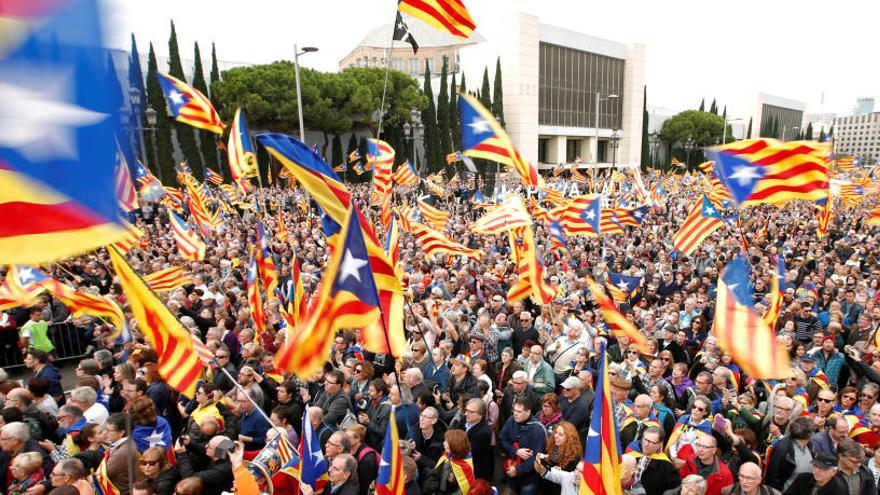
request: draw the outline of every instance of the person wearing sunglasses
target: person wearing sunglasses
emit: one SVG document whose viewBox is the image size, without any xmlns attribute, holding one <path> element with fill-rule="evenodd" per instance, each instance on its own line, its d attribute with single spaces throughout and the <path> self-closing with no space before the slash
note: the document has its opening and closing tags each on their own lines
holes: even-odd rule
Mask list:
<svg viewBox="0 0 880 495">
<path fill-rule="evenodd" d="M 156 483 L 156 495 L 170 495 L 174 493 L 175 486 L 180 479 L 177 469 L 172 467 L 168 462 L 167 455 L 164 449 L 158 446 L 154 446 L 149 448 L 142 453 L 139 463 L 139 468 L 144 477 L 151 479 Z"/>
<path fill-rule="evenodd" d="M 711 400 L 705 396 L 699 395 L 694 398 L 690 412 L 685 414 L 680 417 L 668 440 L 668 450 L 676 468 L 680 469 L 685 466 L 685 458 L 692 457 L 693 453 L 697 452 L 697 443 L 700 438 L 711 437 L 711 423 L 708 418 L 711 412 Z"/>
</svg>

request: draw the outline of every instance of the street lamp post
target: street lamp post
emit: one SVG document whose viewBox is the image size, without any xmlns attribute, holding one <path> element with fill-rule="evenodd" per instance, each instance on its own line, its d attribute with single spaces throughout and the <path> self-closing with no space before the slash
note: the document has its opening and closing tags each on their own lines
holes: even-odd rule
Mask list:
<svg viewBox="0 0 880 495">
<path fill-rule="evenodd" d="M 598 168 L 599 134 L 599 106 L 600 102 L 611 99 L 615 99 L 619 96 L 615 94 L 610 94 L 601 98 L 600 91 L 596 91 L 595 94 L 596 97 L 595 102 L 595 118 L 594 122 L 595 126 L 596 153 L 594 159 L 594 171 Z"/>
<path fill-rule="evenodd" d="M 298 45 L 294 44 L 294 52 L 295 74 L 296 84 L 297 100 L 299 123 L 299 127 L 300 141 L 305 143 L 304 134 L 304 126 L 303 111 L 301 99 L 300 68 L 298 61 L 298 57 L 303 54 L 318 51 L 318 47 L 304 47 L 300 53 L 297 46 Z"/>
<path fill-rule="evenodd" d="M 742 118 L 738 118 L 730 120 L 727 120 L 725 116 L 723 127 L 723 133 L 722 144 L 726 144 L 726 130 L 728 122 L 735 122 L 744 120 Z"/>
<path fill-rule="evenodd" d="M 612 165 L 612 169 L 616 168 L 616 152 L 618 148 L 620 139 L 621 137 L 618 129 L 614 129 L 610 139 L 611 139 L 612 148 L 613 152 Z"/>
<path fill-rule="evenodd" d="M 424 124 L 422 123 L 420 111 L 416 108 L 412 108 L 410 114 L 410 121 L 403 124 L 403 127 L 405 136 L 403 137 L 408 141 L 412 141 L 412 145 L 413 153 L 412 157 L 413 161 L 413 167 L 418 171 L 421 176 L 425 175 L 424 171 L 419 168 L 420 164 L 417 158 L 418 154 L 418 145 L 424 133 Z"/>
<path fill-rule="evenodd" d="M 651 148 L 652 156 L 651 154 L 652 159 L 651 166 L 652 164 L 652 169 L 656 169 L 657 152 L 659 148 L 660 142 L 660 137 L 656 131 L 650 134 L 649 139 L 649 143 Z"/>
<path fill-rule="evenodd" d="M 684 146 L 686 153 L 686 162 L 685 164 L 686 168 L 689 167 L 689 156 L 690 152 L 694 149 L 695 142 L 692 136 L 688 136 L 687 140 L 685 141 Z"/>
<path fill-rule="evenodd" d="M 164 182 L 164 179 L 161 168 L 158 162 L 158 151 L 156 148 L 156 134 L 157 112 L 149 105 L 145 112 L 146 122 L 147 120 L 147 127 L 143 130 L 149 130 L 151 134 L 151 140 L 153 151 L 153 158 L 152 163 L 155 164 L 155 168 L 159 176 L 160 181 Z"/>
</svg>

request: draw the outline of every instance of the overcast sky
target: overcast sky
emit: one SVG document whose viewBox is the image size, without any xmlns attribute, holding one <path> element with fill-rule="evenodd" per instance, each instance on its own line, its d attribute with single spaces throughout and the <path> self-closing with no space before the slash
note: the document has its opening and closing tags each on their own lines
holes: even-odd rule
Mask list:
<svg viewBox="0 0 880 495">
<path fill-rule="evenodd" d="M 715 96 L 733 117 L 747 111 L 756 91 L 807 102 L 809 113 L 829 112 L 848 113 L 859 96 L 878 96 L 879 69 L 875 31 L 880 2 L 789 0 L 744 0 L 722 3 L 691 0 L 665 2 L 624 0 L 598 2 L 579 0 L 464 0 L 478 27 L 490 32 L 503 16 L 519 12 L 537 15 L 542 22 L 625 43 L 643 43 L 647 50 L 646 74 L 649 105 L 680 109 L 695 108 L 704 96 L 708 105 Z M 104 0 L 107 14 L 107 44 L 128 50 L 133 31 L 143 53 L 151 40 L 159 54 L 167 53 L 170 19 L 175 22 L 183 56 L 191 57 L 193 41 L 199 41 L 205 57 L 209 56 L 210 42 L 216 42 L 219 59 L 257 64 L 292 58 L 293 44 L 319 46 L 321 51 L 301 58 L 302 65 L 326 71 L 337 70 L 339 61 L 373 28 L 393 21 L 397 4 L 392 0 L 260 0 L 238 1 L 154 0 L 150 1 Z"/>
</svg>

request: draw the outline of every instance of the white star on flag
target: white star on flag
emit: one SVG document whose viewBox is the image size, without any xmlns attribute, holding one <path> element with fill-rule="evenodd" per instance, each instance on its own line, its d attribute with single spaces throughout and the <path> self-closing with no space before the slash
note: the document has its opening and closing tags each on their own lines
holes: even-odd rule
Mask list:
<svg viewBox="0 0 880 495">
<path fill-rule="evenodd" d="M 0 116 L 0 147 L 14 148 L 29 160 L 36 162 L 45 162 L 54 159 L 76 159 L 79 155 L 75 129 L 96 124 L 106 119 L 108 114 L 95 112 L 72 103 L 69 96 L 73 91 L 71 80 L 73 75 L 63 70 L 45 70 L 30 67 L 19 69 L 31 71 L 31 77 L 20 81 L 14 70 L 4 76 L 0 83 L 0 101 L 4 102 Z"/>
<path fill-rule="evenodd" d="M 585 212 L 585 217 L 590 220 L 593 220 L 595 217 L 595 212 L 591 209 L 590 209 Z"/>
<path fill-rule="evenodd" d="M 36 280 L 36 273 L 34 267 L 20 267 L 18 271 L 19 271 L 19 278 L 22 285 L 26 285 L 31 283 Z"/>
<path fill-rule="evenodd" d="M 341 271 L 340 282 L 344 282 L 349 276 L 354 277 L 359 282 L 361 282 L 360 271 L 361 268 L 368 264 L 367 260 L 356 258 L 352 255 L 351 250 L 346 250 L 340 269 Z"/>
<path fill-rule="evenodd" d="M 160 446 L 165 447 L 167 446 L 165 442 L 162 434 L 155 429 L 154 429 L 150 435 L 144 438 L 149 442 L 149 447 Z"/>
<path fill-rule="evenodd" d="M 488 121 L 484 119 L 476 118 L 472 123 L 468 124 L 476 133 L 487 133 L 491 132 L 491 127 Z"/>
<path fill-rule="evenodd" d="M 176 90 L 172 90 L 169 94 L 168 96 L 176 106 L 183 105 L 184 103 L 184 99 L 183 94 Z"/>
<path fill-rule="evenodd" d="M 705 212 L 710 215 L 714 215 L 715 214 L 715 210 L 711 206 L 706 208 Z"/>
<path fill-rule="evenodd" d="M 628 285 L 625 281 L 621 280 L 617 285 L 621 290 L 625 291 L 629 289 Z"/>
<path fill-rule="evenodd" d="M 760 177 L 760 175 L 754 167 L 750 166 L 736 166 L 733 173 L 728 177 L 731 179 L 736 179 L 740 186 L 744 186 L 750 183 L 751 181 Z"/>
</svg>

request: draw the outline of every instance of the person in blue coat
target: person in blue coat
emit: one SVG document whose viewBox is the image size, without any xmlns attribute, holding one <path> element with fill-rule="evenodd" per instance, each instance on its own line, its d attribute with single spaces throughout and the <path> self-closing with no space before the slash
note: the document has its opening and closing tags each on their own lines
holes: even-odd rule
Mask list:
<svg viewBox="0 0 880 495">
<path fill-rule="evenodd" d="M 546 432 L 541 423 L 532 416 L 532 404 L 527 398 L 518 398 L 514 402 L 512 415 L 503 426 L 499 436 L 499 442 L 505 457 L 503 466 L 509 485 L 520 495 L 533 495 L 537 493 L 539 478 L 534 468 L 534 464 L 537 454 L 545 452 L 546 444 Z"/>
</svg>

